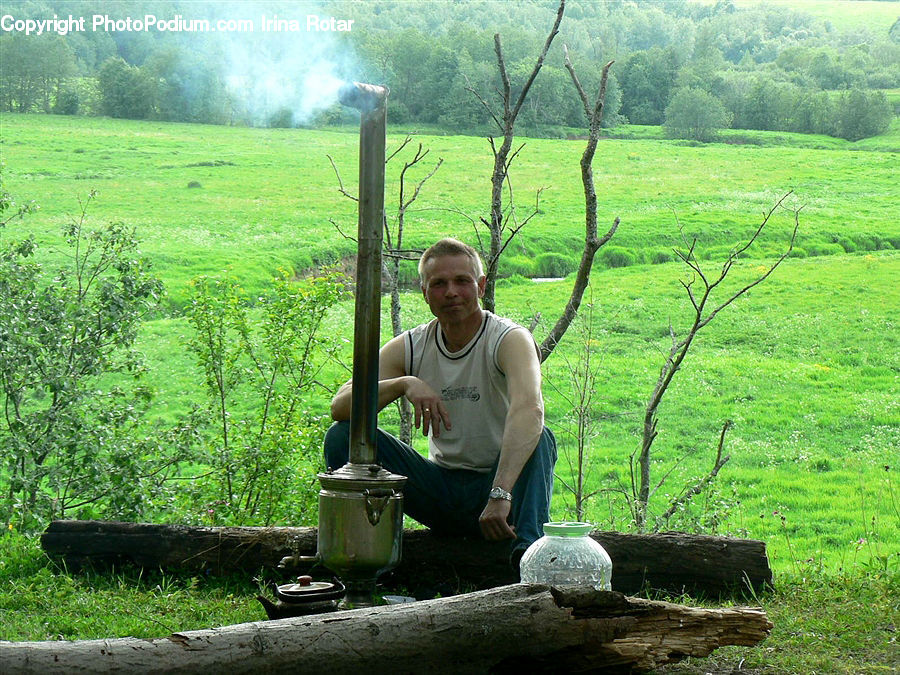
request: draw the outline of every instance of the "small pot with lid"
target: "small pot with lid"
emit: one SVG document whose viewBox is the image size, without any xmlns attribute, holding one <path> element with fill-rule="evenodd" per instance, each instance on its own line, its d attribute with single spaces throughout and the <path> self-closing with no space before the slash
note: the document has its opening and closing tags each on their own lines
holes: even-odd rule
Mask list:
<svg viewBox="0 0 900 675">
<path fill-rule="evenodd" d="M 272 586 L 277 602 L 273 602 L 261 594 L 257 598 L 264 608 L 269 618 L 274 619 L 333 611 L 337 609 L 338 601 L 345 595 L 345 586 L 336 578 L 331 581 L 314 581 L 312 577 L 307 575 L 302 575 L 293 583 Z"/>
</svg>

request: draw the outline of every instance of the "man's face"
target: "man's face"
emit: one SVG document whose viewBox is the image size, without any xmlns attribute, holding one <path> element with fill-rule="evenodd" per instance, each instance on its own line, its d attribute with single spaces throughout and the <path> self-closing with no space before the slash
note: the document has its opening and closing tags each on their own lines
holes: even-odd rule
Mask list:
<svg viewBox="0 0 900 675">
<path fill-rule="evenodd" d="M 432 258 L 427 261 L 423 270 L 424 276 L 423 295 L 432 312 L 438 319 L 451 322 L 460 321 L 468 318 L 474 313 L 480 311 L 478 300 L 483 296 L 486 280 L 485 276 L 477 277 L 474 263 L 468 256 L 460 254 Z"/>
</svg>

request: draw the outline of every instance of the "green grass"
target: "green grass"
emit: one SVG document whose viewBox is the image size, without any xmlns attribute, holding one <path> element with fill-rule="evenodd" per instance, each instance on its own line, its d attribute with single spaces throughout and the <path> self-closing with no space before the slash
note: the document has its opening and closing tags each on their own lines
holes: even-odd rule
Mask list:
<svg viewBox="0 0 900 675">
<path fill-rule="evenodd" d="M 900 520 L 896 457 L 900 456 L 900 408 L 896 394 L 900 362 L 896 312 L 900 299 L 894 280 L 900 273 L 900 254 L 882 253 L 785 261 L 770 280 L 728 308 L 701 333 L 661 407 L 654 470 L 659 479 L 681 458 L 686 458 L 659 492 L 657 504 L 710 469 L 721 424 L 733 420 L 724 448 L 732 459 L 719 475 L 720 495 L 702 505 L 719 510 L 719 530 L 766 540 L 775 570 L 790 570 L 809 559 L 835 568 L 849 563 L 862 539 L 868 554 L 891 557 L 898 564 Z M 627 459 L 639 444 L 640 416 L 664 358 L 669 319 L 678 333 L 684 330 L 689 304 L 678 280 L 683 271 L 675 263 L 602 271 L 594 280 L 596 358 L 600 364 L 597 391 L 599 423 L 593 443 L 596 477 L 613 476 L 628 483 Z M 567 291 L 565 283 L 505 289 L 501 307 L 525 319 L 535 311 L 551 317 Z M 575 349 L 575 334 L 567 334 L 557 354 L 544 367 L 546 380 L 565 387 L 569 368 L 563 356 Z M 621 507 L 611 516 L 604 498 L 588 514 L 602 526 L 626 527 Z M 550 418 L 559 420 L 566 410 L 551 386 L 545 386 Z M 757 271 L 760 262 L 749 261 L 735 271 L 735 282 Z M 703 515 L 697 509 L 672 526 L 688 527 Z M 565 500 L 560 492 L 556 506 L 562 510 Z M 611 479 L 597 487 L 613 487 Z"/>
<path fill-rule="evenodd" d="M 722 663 L 734 668 L 741 658 L 775 672 L 871 672 L 891 654 L 879 613 L 895 617 L 900 526 L 897 459 L 900 454 L 900 347 L 897 328 L 900 228 L 895 170 L 900 131 L 896 123 L 888 135 L 855 143 L 821 137 L 732 131 L 720 143 L 698 146 L 663 140 L 657 127 L 621 129 L 629 138 L 602 140 L 595 163 L 602 225 L 623 218 L 612 244 L 628 250 L 634 266 L 596 270 L 591 297 L 596 307 L 592 338 L 600 366 L 590 488 L 614 488 L 629 481 L 628 458 L 638 445 L 640 416 L 667 348 L 669 322 L 680 332 L 689 316 L 678 263 L 647 264 L 679 243 L 679 222 L 710 269 L 758 225 L 764 211 L 791 188 L 790 207 L 803 207 L 797 250 L 769 280 L 723 312 L 701 334 L 660 409 L 659 436 L 655 444 L 654 481 L 671 472 L 651 502 L 651 515 L 662 513 L 668 499 L 710 469 L 721 424 L 733 420 L 724 449 L 732 457 L 710 489 L 668 525 L 766 540 L 779 590 L 761 599 L 777 623 L 766 649 L 726 652 Z M 355 184 L 356 130 L 319 131 L 247 129 L 57 117 L 2 115 L 0 135 L 5 187 L 19 199 L 35 199 L 42 210 L 0 232 L 4 242 L 33 231 L 53 259 L 61 260 L 60 229 L 92 188 L 100 190 L 90 221 L 122 220 L 134 226 L 169 290 L 168 312 L 145 324 L 140 340 L 157 396 L 154 417 L 168 423 L 201 399 L 195 365 L 183 345 L 189 326 L 179 314 L 191 277 L 229 268 L 251 294 L 263 288 L 280 265 L 297 271 L 354 251 L 328 219 L 353 230 L 355 206 L 339 194 L 326 152 L 336 159 L 348 190 Z M 48 566 L 33 543 L 1 536 L 0 603 L 6 639 L 148 635 L 261 618 L 252 581 L 182 580 L 164 576 L 70 575 Z M 583 216 L 578 163 L 583 141 L 528 140 L 513 174 L 518 202 L 523 209 L 543 185 L 542 212 L 509 251 L 525 263 L 546 251 L 572 257 L 579 251 Z M 408 216 L 411 246 L 451 233 L 474 241 L 469 221 L 445 209 L 460 209 L 476 219 L 486 211 L 490 154 L 484 139 L 430 135 L 419 140 L 445 163 Z M 569 294 L 568 282 L 537 284 L 521 279 L 498 290 L 499 312 L 526 323 L 539 311 L 549 323 Z M 574 329 L 545 366 L 547 413 L 565 452 L 571 447 L 565 403 L 550 383 L 563 388 L 577 345 Z M 749 280 L 784 247 L 793 221 L 788 212 L 778 212 L 762 240 L 734 270 L 730 288 Z M 603 493 L 592 501 L 586 516 L 600 528 L 629 528 L 627 508 L 616 495 Z M 405 297 L 403 316 L 407 327 L 428 317 L 416 292 Z M 328 330 L 349 334 L 351 307 L 343 304 L 329 319 Z M 571 502 L 558 482 L 552 515 L 567 518 Z M 835 608 L 832 624 L 820 625 L 805 614 L 828 603 Z M 844 636 L 848 616 L 858 616 L 857 649 Z M 118 618 L 104 615 L 103 605 L 124 607 Z M 557 467 L 567 479 L 564 458 Z"/>
<path fill-rule="evenodd" d="M 883 34 L 887 33 L 900 14 L 900 9 L 896 0 L 885 1 L 875 0 L 777 0 L 766 2 L 758 0 L 736 0 L 735 4 L 740 7 L 744 7 L 769 4 L 789 6 L 793 10 L 805 13 L 829 21 L 836 31 L 848 31 L 864 29 Z"/>
<path fill-rule="evenodd" d="M 816 559 L 839 565 L 855 542 L 898 523 L 878 498 L 898 446 L 896 326 L 898 256 L 878 249 L 900 245 L 894 153 L 861 150 L 842 140 L 742 131 L 753 143 L 692 146 L 652 138 L 602 141 L 595 166 L 603 219 L 618 213 L 624 220 L 613 242 L 640 263 L 679 243 L 678 226 L 697 240 L 700 257 L 721 260 L 733 244 L 753 231 L 782 190 L 795 189 L 787 203 L 803 207 L 797 253 L 767 282 L 727 310 L 703 332 L 661 409 L 661 434 L 655 447 L 660 474 L 684 457 L 656 499 L 657 504 L 708 469 L 718 430 L 727 418 L 736 422 L 727 439 L 732 458 L 719 478 L 720 492 L 706 502 L 706 527 L 767 539 L 776 569 L 794 566 L 776 510 L 801 532 L 794 536 L 795 560 Z M 46 116 L 3 115 L 1 135 L 6 186 L 17 198 L 35 198 L 42 210 L 1 234 L 8 239 L 32 231 L 55 254 L 61 227 L 91 187 L 101 192 L 89 215 L 93 222 L 119 219 L 134 225 L 170 292 L 172 314 L 145 324 L 139 346 L 148 358 L 151 382 L 158 392 L 154 416 L 168 423 L 199 400 L 197 367 L 183 346 L 190 327 L 176 312 L 186 297 L 188 279 L 228 267 L 253 297 L 280 265 L 300 269 L 353 251 L 328 220 L 353 224 L 353 204 L 340 195 L 326 152 L 336 158 L 348 189 L 354 184 L 356 134 L 351 131 L 265 130 Z M 637 443 L 640 414 L 667 346 L 668 321 L 679 330 L 688 318 L 678 263 L 598 270 L 594 291 L 598 321 L 595 329 L 603 364 L 596 477 L 611 476 L 605 486 L 628 481 L 627 459 Z M 579 248 L 583 201 L 576 168 L 583 142 L 529 140 L 517 164 L 517 195 L 546 184 L 541 213 L 509 251 L 527 261 L 543 251 L 572 256 Z M 430 136 L 421 141 L 446 163 L 426 188 L 408 222 L 413 243 L 448 234 L 470 237 L 470 226 L 446 207 L 478 214 L 485 202 L 490 159 L 483 139 Z M 499 310 L 527 323 L 536 312 L 553 318 L 568 294 L 568 284 L 526 284 L 501 289 Z M 783 251 L 792 223 L 789 212 L 778 212 L 753 253 L 759 259 L 736 268 L 734 280 L 749 279 L 764 257 Z M 840 505 L 815 507 L 816 527 L 806 524 L 810 485 Z M 598 524 L 627 528 L 621 506 L 589 513 Z M 427 318 L 414 292 L 405 303 L 405 326 Z M 548 419 L 561 426 L 566 406 L 548 390 Z M 348 331 L 350 310 L 347 305 L 330 320 L 329 330 Z M 699 527 L 701 515 L 686 513 L 673 525 Z M 547 379 L 559 378 L 561 356 L 546 364 Z M 880 143 L 896 144 L 897 128 Z M 853 255 L 815 255 L 854 250 Z M 645 135 L 658 128 L 636 128 Z"/>
<path fill-rule="evenodd" d="M 49 562 L 40 550 L 37 540 L 10 531 L 0 537 L 0 640 L 29 641 L 122 637 L 157 638 L 171 633 L 266 619 L 255 596 L 259 588 L 257 580 L 234 577 L 185 578 L 152 571 L 140 572 L 130 567 L 107 573 L 90 572 L 70 573 Z M 658 671 L 666 673 L 732 672 L 742 668 L 754 673 L 834 673 L 873 674 L 891 672 L 900 665 L 894 637 L 898 620 L 898 575 L 869 570 L 848 574 L 786 575 L 777 579 L 775 591 L 744 599 L 745 603 L 763 607 L 774 626 L 771 636 L 757 647 L 723 647 L 703 659 L 691 659 Z M 669 599 L 687 605 L 721 606 L 723 602 L 683 596 Z"/>
<path fill-rule="evenodd" d="M 100 191 L 90 215 L 96 221 L 121 220 L 137 227 L 145 249 L 167 283 L 171 307 L 185 302 L 189 279 L 230 267 L 251 293 L 260 289 L 278 266 L 295 270 L 353 253 L 352 245 L 329 221 L 354 232 L 355 204 L 341 195 L 327 155 L 333 156 L 349 189 L 355 181 L 357 136 L 343 131 L 252 129 L 79 118 L 3 114 L 1 134 L 5 181 L 13 195 L 38 201 L 42 211 L 23 226 L 45 243 L 59 245 L 59 231 L 91 188 Z M 798 245 L 805 250 L 846 237 L 876 236 L 883 245 L 900 246 L 900 226 L 893 214 L 895 153 L 879 151 L 855 152 L 856 146 L 820 136 L 810 141 L 823 147 L 793 147 L 797 135 L 742 132 L 746 138 L 767 138 L 770 145 L 717 143 L 702 147 L 655 139 L 602 141 L 594 165 L 599 197 L 601 225 L 623 218 L 615 243 L 641 256 L 678 242 L 677 220 L 694 223 L 688 233 L 701 236 L 706 247 L 729 247 L 753 230 L 760 214 L 786 192 L 794 189 L 793 204 L 804 205 L 804 226 Z M 532 256 L 549 251 L 576 257 L 583 219 L 583 200 L 578 163 L 584 142 L 529 139 L 516 165 L 515 190 L 521 214 L 530 211 L 536 190 L 545 186 L 539 215 L 509 252 Z M 407 216 L 410 246 L 422 245 L 440 235 L 457 234 L 473 240 L 471 223 L 456 210 L 477 221 L 487 210 L 491 155 L 484 139 L 454 136 L 421 137 L 433 160 L 446 160 Z M 395 213 L 397 168 L 389 165 L 388 210 Z M 879 149 L 900 147 L 893 136 L 869 140 Z M 434 165 L 427 163 L 412 177 L 419 180 Z M 403 136 L 391 135 L 388 142 L 395 147 Z M 16 225 L 5 236 L 24 231 Z"/>
<path fill-rule="evenodd" d="M 49 561 L 40 550 L 37 539 L 8 532 L 0 535 L 0 582 L 0 640 L 21 641 L 107 638 L 113 636 L 155 637 L 183 630 L 200 629 L 266 618 L 260 604 L 253 598 L 260 588 L 255 580 L 236 577 L 182 577 L 157 571 L 129 567 L 105 572 L 70 572 Z"/>
</svg>

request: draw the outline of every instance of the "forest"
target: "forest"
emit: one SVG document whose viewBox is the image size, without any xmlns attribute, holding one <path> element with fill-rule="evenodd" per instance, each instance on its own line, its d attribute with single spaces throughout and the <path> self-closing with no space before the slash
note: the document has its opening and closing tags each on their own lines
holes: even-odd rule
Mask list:
<svg viewBox="0 0 900 675">
<path fill-rule="evenodd" d="M 391 122 L 448 133 L 483 134 L 490 129 L 488 115 L 476 96 L 491 97 L 498 86 L 493 34 L 501 34 L 513 82 L 529 71 L 532 55 L 538 52 L 556 3 L 539 0 L 504 3 L 479 0 L 437 3 L 424 0 L 373 2 L 338 0 L 315 3 L 203 3 L 171 1 L 144 3 L 141 12 L 179 23 L 180 30 L 108 30 L 109 26 L 140 14 L 133 5 L 44 0 L 4 3 L 4 28 L 0 40 L 0 111 L 275 127 L 317 127 L 353 122 L 352 115 L 324 94 L 332 82 L 349 79 L 382 83 L 391 88 Z M 562 139 L 581 126 L 583 110 L 570 88 L 561 53 L 566 48 L 589 90 L 597 87 L 603 64 L 613 60 L 603 125 L 665 125 L 670 135 L 706 140 L 718 129 L 727 128 L 815 133 L 856 140 L 886 132 L 898 105 L 891 91 L 900 88 L 900 19 L 847 26 L 784 3 L 755 5 L 738 1 L 594 2 L 570 1 L 557 39 L 518 119 L 521 134 Z M 14 29 L 26 20 L 95 16 L 107 17 L 107 28 L 45 31 L 39 36 Z M 306 16 L 353 18 L 351 30 L 331 32 L 307 31 Z M 235 31 L 195 31 L 194 22 L 227 19 Z M 300 31 L 264 31 L 266 18 L 300 25 Z M 240 21 L 256 30 L 236 32 Z M 702 117 L 700 128 L 684 121 Z"/>
</svg>

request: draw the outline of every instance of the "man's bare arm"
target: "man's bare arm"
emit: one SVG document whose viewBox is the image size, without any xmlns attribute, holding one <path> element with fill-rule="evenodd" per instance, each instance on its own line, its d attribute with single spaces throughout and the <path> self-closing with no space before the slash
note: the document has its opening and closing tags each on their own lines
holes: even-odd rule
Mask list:
<svg viewBox="0 0 900 675">
<path fill-rule="evenodd" d="M 532 337 L 525 330 L 517 330 L 510 333 L 503 339 L 498 352 L 498 360 L 507 378 L 510 406 L 507 414 L 499 462 L 493 485 L 511 492 L 522 470 L 534 451 L 543 429 L 544 413 L 541 386 L 540 364 Z M 500 539 L 515 538 L 515 532 L 506 521 L 512 504 L 505 500 L 489 500 L 480 518 L 480 524 L 483 535 L 488 539 Z"/>
<path fill-rule="evenodd" d="M 431 428 L 435 436 L 439 436 L 441 425 L 448 430 L 451 425 L 449 415 L 438 394 L 420 379 L 405 373 L 403 336 L 397 336 L 383 346 L 379 355 L 378 411 L 405 394 L 413 405 L 415 418 L 414 423 L 417 429 L 421 427 L 425 436 Z M 352 379 L 343 385 L 334 396 L 331 405 L 331 417 L 336 421 L 345 421 L 350 419 L 352 403 Z"/>
</svg>

